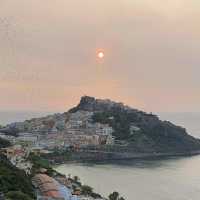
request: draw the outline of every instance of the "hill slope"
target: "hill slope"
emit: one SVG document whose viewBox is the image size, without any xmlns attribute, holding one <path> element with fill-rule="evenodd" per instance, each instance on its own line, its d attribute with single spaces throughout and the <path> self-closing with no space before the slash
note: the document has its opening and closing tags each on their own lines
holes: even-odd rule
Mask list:
<svg viewBox="0 0 200 200">
<path fill-rule="evenodd" d="M 188 135 L 185 129 L 179 126 L 177 126 L 167 121 L 162 121 L 155 115 L 146 113 L 126 106 L 121 103 L 117 103 L 109 100 L 102 100 L 96 99 L 92 97 L 84 96 L 81 100 L 78 106 L 73 108 L 68 112 L 75 112 L 81 110 L 87 111 L 94 112 L 93 119 L 94 122 L 97 122 L 109 124 L 114 130 L 113 135 L 119 140 L 123 140 L 128 141 L 129 145 L 136 149 L 140 151 L 165 152 L 186 152 L 200 149 L 200 140 Z"/>
<path fill-rule="evenodd" d="M 4 193 L 6 197 L 9 197 L 9 199 L 14 200 L 19 200 L 17 199 L 23 200 L 21 199 L 32 200 L 33 197 L 34 199 L 34 193 L 31 182 L 30 177 L 27 176 L 24 171 L 20 170 L 11 164 L 9 160 L 0 152 L 0 193 Z M 10 144 L 9 142 L 2 139 L 0 139 L 0 149 L 9 146 Z"/>
</svg>

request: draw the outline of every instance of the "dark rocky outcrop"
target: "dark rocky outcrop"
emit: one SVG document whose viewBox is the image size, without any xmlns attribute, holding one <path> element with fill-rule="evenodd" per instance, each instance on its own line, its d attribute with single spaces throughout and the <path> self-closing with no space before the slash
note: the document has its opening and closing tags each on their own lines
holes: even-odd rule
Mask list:
<svg viewBox="0 0 200 200">
<path fill-rule="evenodd" d="M 119 103 L 112 101 L 108 99 L 103 100 L 101 99 L 96 99 L 93 97 L 87 96 L 83 96 L 81 99 L 79 104 L 75 107 L 68 111 L 71 112 L 75 112 L 79 110 L 89 111 L 93 112 L 100 111 L 106 111 L 111 110 L 115 108 L 117 109 L 121 109 L 128 108 L 126 109 L 130 108 L 126 106 L 125 107 L 123 103 Z"/>
</svg>

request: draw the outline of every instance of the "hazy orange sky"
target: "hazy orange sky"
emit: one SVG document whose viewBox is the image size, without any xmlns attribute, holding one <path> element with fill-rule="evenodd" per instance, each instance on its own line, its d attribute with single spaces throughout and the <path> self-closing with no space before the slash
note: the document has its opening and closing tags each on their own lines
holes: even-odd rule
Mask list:
<svg viewBox="0 0 200 200">
<path fill-rule="evenodd" d="M 200 1 L 194 0 L 170 0 L 166 1 L 156 0 L 60 0 L 53 1 L 38 0 L 0 0 L 0 88 L 0 110 L 62 111 L 66 110 L 78 102 L 81 96 L 85 94 L 101 98 L 110 98 L 117 101 L 121 101 L 134 107 L 154 112 L 163 111 L 200 111 L 200 28 Z M 104 50 L 105 56 L 101 62 L 96 59 L 96 52 L 100 49 Z"/>
</svg>

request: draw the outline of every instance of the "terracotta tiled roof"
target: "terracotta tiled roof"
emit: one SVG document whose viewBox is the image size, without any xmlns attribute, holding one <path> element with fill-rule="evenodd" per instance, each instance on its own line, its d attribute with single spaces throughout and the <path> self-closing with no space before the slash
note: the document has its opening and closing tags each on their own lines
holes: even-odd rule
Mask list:
<svg viewBox="0 0 200 200">
<path fill-rule="evenodd" d="M 56 198 L 61 198 L 61 197 L 58 191 L 47 191 L 49 192 L 45 192 L 44 195 L 45 196 Z"/>
<path fill-rule="evenodd" d="M 35 185 L 37 186 L 43 196 L 46 196 L 55 198 L 59 198 L 62 196 L 59 193 L 59 187 L 57 182 L 52 178 L 44 174 L 36 174 L 38 175 L 34 176 L 32 180 L 33 180 L 34 184 Z"/>
</svg>

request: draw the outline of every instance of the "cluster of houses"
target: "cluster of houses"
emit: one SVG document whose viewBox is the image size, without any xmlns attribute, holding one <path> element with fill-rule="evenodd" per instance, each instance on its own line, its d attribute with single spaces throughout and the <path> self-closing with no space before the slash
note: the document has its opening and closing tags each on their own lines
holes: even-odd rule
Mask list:
<svg viewBox="0 0 200 200">
<path fill-rule="evenodd" d="M 13 165 L 20 169 L 25 171 L 26 174 L 30 174 L 31 173 L 32 163 L 28 161 L 27 161 L 26 157 L 27 158 L 30 152 L 30 150 L 29 149 L 24 147 L 20 145 L 13 145 L 13 146 L 6 148 L 4 148 L 0 149 L 0 153 L 1 153 L 7 157 Z"/>
<path fill-rule="evenodd" d="M 0 137 L 10 141 L 12 145 L 10 148 L 1 149 L 1 153 L 5 154 L 12 164 L 23 170 L 28 174 L 30 174 L 32 164 L 26 160 L 30 152 L 39 153 L 47 153 L 54 149 L 64 149 L 73 147 L 78 148 L 90 146 L 109 145 L 114 144 L 114 137 L 112 136 L 113 128 L 106 124 L 94 123 L 93 124 L 92 119 L 93 112 L 79 111 L 78 112 L 69 114 L 58 114 L 46 117 L 47 118 L 32 119 L 32 120 L 19 123 L 11 124 L 11 126 L 20 131 L 17 136 L 18 137 L 10 135 L 6 133 L 0 133 Z"/>
<path fill-rule="evenodd" d="M 83 111 L 78 111 L 74 113 L 60 114 L 53 115 L 43 118 L 33 119 L 28 121 L 12 124 L 8 126 L 20 131 L 19 132 L 17 137 L 16 137 L 1 133 L 0 132 L 0 137 L 9 140 L 13 144 L 22 144 L 31 147 L 36 147 L 45 149 L 64 148 L 71 146 L 79 146 L 79 147 L 91 145 L 110 145 L 114 144 L 114 137 L 112 136 L 113 130 L 108 124 L 93 123 L 92 118 L 93 112 Z"/>
</svg>

